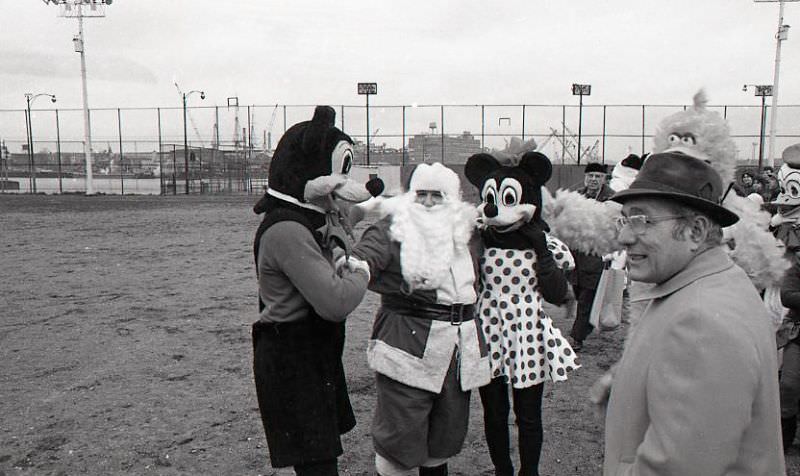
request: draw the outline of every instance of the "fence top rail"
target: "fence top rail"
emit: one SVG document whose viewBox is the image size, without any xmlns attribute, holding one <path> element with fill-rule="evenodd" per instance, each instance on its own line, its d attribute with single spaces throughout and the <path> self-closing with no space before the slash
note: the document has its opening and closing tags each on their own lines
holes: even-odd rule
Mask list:
<svg viewBox="0 0 800 476">
<path fill-rule="evenodd" d="M 443 107 L 452 108 L 497 107 L 570 108 L 578 108 L 578 104 L 532 104 L 521 103 L 517 104 L 422 104 L 394 105 L 372 104 L 372 108 L 405 108 L 409 109 L 428 108 L 439 108 Z M 618 107 L 657 108 L 687 108 L 693 106 L 689 104 L 587 104 L 583 103 L 582 108 Z M 182 110 L 182 106 L 151 106 L 149 107 L 91 107 L 90 111 L 144 111 L 167 110 Z M 296 108 L 312 108 L 318 106 L 314 104 L 288 104 L 284 105 L 264 104 L 253 104 L 249 105 L 239 105 L 238 108 L 273 108 L 277 107 Z M 77 112 L 84 110 L 81 108 L 31 108 L 32 111 L 43 112 Z M 708 104 L 706 108 L 737 107 L 761 107 L 757 104 Z M 227 105 L 191 105 L 186 109 L 213 109 L 217 108 L 228 109 Z M 24 112 L 27 108 L 4 109 L 0 107 L 0 113 Z M 348 104 L 330 106 L 349 108 L 365 108 L 363 104 L 352 105 Z M 800 104 L 780 104 L 778 108 L 800 107 Z"/>
</svg>

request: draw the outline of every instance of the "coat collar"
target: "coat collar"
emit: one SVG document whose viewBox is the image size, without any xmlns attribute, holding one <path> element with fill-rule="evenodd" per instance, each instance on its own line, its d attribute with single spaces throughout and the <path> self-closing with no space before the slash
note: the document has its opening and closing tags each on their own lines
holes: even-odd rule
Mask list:
<svg viewBox="0 0 800 476">
<path fill-rule="evenodd" d="M 694 257 L 687 267 L 668 280 L 651 288 L 643 293 L 639 296 L 631 299 L 632 302 L 647 301 L 667 296 L 677 291 L 701 278 L 724 271 L 732 267 L 733 263 L 721 245 L 704 251 Z"/>
</svg>

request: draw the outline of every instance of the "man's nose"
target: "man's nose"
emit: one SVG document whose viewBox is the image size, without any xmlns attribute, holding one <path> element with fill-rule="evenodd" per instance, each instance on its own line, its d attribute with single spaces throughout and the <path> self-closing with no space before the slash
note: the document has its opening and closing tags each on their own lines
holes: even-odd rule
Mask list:
<svg viewBox="0 0 800 476">
<path fill-rule="evenodd" d="M 631 229 L 630 225 L 626 225 L 619 230 L 617 234 L 617 241 L 622 245 L 628 245 L 633 244 L 636 240 L 637 236 Z"/>
<path fill-rule="evenodd" d="M 429 207 L 431 207 L 435 205 L 434 199 L 432 194 L 428 193 L 429 194 L 426 194 L 423 202 L 424 206 Z"/>
</svg>

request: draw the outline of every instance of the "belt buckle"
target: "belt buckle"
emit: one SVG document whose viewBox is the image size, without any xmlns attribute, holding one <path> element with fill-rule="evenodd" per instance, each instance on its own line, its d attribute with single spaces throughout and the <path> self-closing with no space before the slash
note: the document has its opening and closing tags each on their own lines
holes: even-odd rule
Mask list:
<svg viewBox="0 0 800 476">
<path fill-rule="evenodd" d="M 455 326 L 459 326 L 463 321 L 464 304 L 455 304 L 451 306 L 450 315 L 450 321 L 451 325 Z"/>
</svg>

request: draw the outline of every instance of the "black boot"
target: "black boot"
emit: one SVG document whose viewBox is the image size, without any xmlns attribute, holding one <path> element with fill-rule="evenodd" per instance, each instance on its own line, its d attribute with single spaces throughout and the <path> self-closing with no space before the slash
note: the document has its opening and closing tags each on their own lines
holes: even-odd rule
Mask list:
<svg viewBox="0 0 800 476">
<path fill-rule="evenodd" d="M 787 451 L 792 445 L 794 441 L 796 433 L 797 427 L 797 416 L 786 418 L 781 418 L 781 426 L 783 443 L 784 451 Z"/>
<path fill-rule="evenodd" d="M 447 462 L 443 464 L 435 467 L 419 467 L 419 476 L 448 476 Z"/>
</svg>

